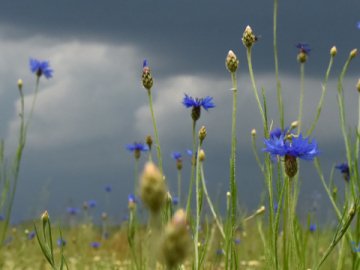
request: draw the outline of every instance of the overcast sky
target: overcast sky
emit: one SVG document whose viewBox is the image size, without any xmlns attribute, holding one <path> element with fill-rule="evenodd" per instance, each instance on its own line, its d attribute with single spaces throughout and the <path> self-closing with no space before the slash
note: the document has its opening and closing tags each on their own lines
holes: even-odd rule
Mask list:
<svg viewBox="0 0 360 270">
<path fill-rule="evenodd" d="M 264 88 L 269 101 L 269 117 L 278 125 L 272 42 L 272 1 L 248 0 L 238 1 L 63 1 L 51 2 L 45 1 L 1 1 L 0 18 L 0 134 L 6 141 L 7 152 L 11 157 L 17 139 L 19 102 L 16 84 L 18 78 L 23 78 L 28 108 L 36 79 L 29 71 L 28 62 L 30 57 L 49 61 L 55 71 L 52 79 L 41 78 L 40 91 L 24 154 L 14 212 L 14 221 L 36 217 L 45 209 L 55 216 L 63 215 L 67 206 L 80 207 L 83 201 L 93 199 L 98 201 L 98 213 L 109 211 L 116 221 L 126 214 L 127 195 L 133 191 L 133 156 L 125 148 L 126 144 L 141 140 L 152 131 L 147 95 L 140 82 L 143 58 L 147 58 L 154 78 L 153 98 L 166 174 L 172 193 L 176 191 L 176 175 L 175 162 L 169 157 L 172 151 L 182 152 L 191 147 L 191 113 L 180 104 L 185 93 L 200 97 L 213 95 L 216 108 L 202 114 L 199 125 L 206 125 L 208 132 L 204 147 L 207 154 L 206 168 L 207 181 L 213 197 L 223 199 L 228 187 L 232 95 L 230 77 L 224 65 L 226 54 L 232 48 L 241 61 L 238 72 L 238 152 L 237 175 L 241 203 L 250 211 L 258 206 L 263 188 L 263 182 L 250 148 L 250 132 L 253 127 L 261 131 L 261 120 L 252 91 L 247 70 L 245 50 L 241 42 L 242 33 L 247 25 L 251 25 L 255 33 L 262 36 L 253 49 L 253 64 L 259 89 Z M 299 91 L 299 65 L 296 60 L 298 42 L 308 42 L 312 48 L 306 68 L 304 126 L 307 127 L 315 112 L 316 105 L 321 93 L 321 85 L 329 59 L 329 50 L 334 44 L 339 49 L 330 78 L 325 105 L 315 136 L 322 154 L 321 159 L 327 176 L 333 164 L 344 160 L 345 154 L 338 119 L 336 100 L 336 85 L 339 72 L 351 49 L 360 47 L 360 30 L 356 25 L 360 18 L 360 2 L 356 0 L 339 1 L 331 0 L 279 1 L 278 38 L 280 73 L 286 109 L 286 123 L 290 123 L 297 118 Z M 354 128 L 357 122 L 357 93 L 354 87 L 360 75 L 360 61 L 356 58 L 351 64 L 344 86 L 349 127 Z M 325 194 L 311 163 L 302 162 L 302 189 L 299 197 L 307 201 L 298 205 L 305 211 L 310 208 L 316 193 Z M 109 183 L 114 187 L 106 206 L 104 187 Z M 184 159 L 184 185 L 188 184 L 189 159 Z M 340 188 L 344 184 L 337 173 L 336 180 Z M 258 137 L 259 153 L 262 146 L 262 138 Z M 320 201 L 328 203 L 324 194 Z"/>
</svg>

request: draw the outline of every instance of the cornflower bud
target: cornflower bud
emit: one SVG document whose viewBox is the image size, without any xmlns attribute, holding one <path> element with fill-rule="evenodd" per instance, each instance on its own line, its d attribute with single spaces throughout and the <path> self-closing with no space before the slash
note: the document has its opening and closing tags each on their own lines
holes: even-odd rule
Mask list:
<svg viewBox="0 0 360 270">
<path fill-rule="evenodd" d="M 245 47 L 250 48 L 254 45 L 253 44 L 257 41 L 257 37 L 254 35 L 252 30 L 250 26 L 248 25 L 245 29 L 244 33 L 243 34 L 242 41 Z"/>
<path fill-rule="evenodd" d="M 144 59 L 143 64 L 142 81 L 144 88 L 150 91 L 153 85 L 153 79 L 151 74 L 150 69 L 147 63 L 147 60 L 145 60 Z"/>
<path fill-rule="evenodd" d="M 154 213 L 158 213 L 164 204 L 166 200 L 167 189 L 164 181 L 163 176 L 159 169 L 151 162 L 147 162 L 145 166 L 143 173 L 140 179 L 140 194 L 141 198 L 145 205 L 150 211 Z"/>
<path fill-rule="evenodd" d="M 360 93 L 360 78 L 357 83 L 356 87 L 359 93 Z"/>
<path fill-rule="evenodd" d="M 299 126 L 299 121 L 293 121 L 291 124 L 290 128 L 292 129 L 290 130 L 295 129 Z"/>
<path fill-rule="evenodd" d="M 199 158 L 200 162 L 203 162 L 205 159 L 206 158 L 205 153 L 203 149 L 200 149 L 199 154 Z"/>
<path fill-rule="evenodd" d="M 149 148 L 150 151 L 153 143 L 153 141 L 151 135 L 149 135 L 147 136 L 146 137 L 145 141 L 147 145 Z"/>
<path fill-rule="evenodd" d="M 251 136 L 255 137 L 256 135 L 256 129 L 252 129 L 251 132 Z"/>
<path fill-rule="evenodd" d="M 356 48 L 354 49 L 350 52 L 350 59 L 352 59 L 356 57 L 357 55 L 357 49 Z"/>
<path fill-rule="evenodd" d="M 41 215 L 41 219 L 44 225 L 45 224 L 47 223 L 49 219 L 49 215 L 47 211 L 46 211 Z"/>
<path fill-rule="evenodd" d="M 237 68 L 238 68 L 239 60 L 238 60 L 236 55 L 235 54 L 232 50 L 229 50 L 228 55 L 227 55 L 225 63 L 226 67 L 229 71 L 230 72 L 236 72 Z"/>
<path fill-rule="evenodd" d="M 164 233 L 161 243 L 161 255 L 162 259 L 165 263 L 169 269 L 176 269 L 176 266 L 183 262 L 187 255 L 189 251 L 191 241 L 190 236 L 188 230 L 188 226 L 186 218 L 186 212 L 182 209 L 178 209 L 175 213 L 173 217 L 166 227 Z"/>
<path fill-rule="evenodd" d="M 207 132 L 205 126 L 202 126 L 199 131 L 199 136 L 200 144 L 202 144 L 202 143 L 205 138 L 207 134 Z"/>
<path fill-rule="evenodd" d="M 332 57 L 336 56 L 337 52 L 337 48 L 334 46 L 330 49 L 330 54 Z"/>
<path fill-rule="evenodd" d="M 289 178 L 293 178 L 296 174 L 298 169 L 296 157 L 288 155 L 285 155 L 285 171 L 286 173 Z"/>
<path fill-rule="evenodd" d="M 23 83 L 22 79 L 18 79 L 17 84 L 19 90 L 21 91 L 23 87 Z"/>
</svg>

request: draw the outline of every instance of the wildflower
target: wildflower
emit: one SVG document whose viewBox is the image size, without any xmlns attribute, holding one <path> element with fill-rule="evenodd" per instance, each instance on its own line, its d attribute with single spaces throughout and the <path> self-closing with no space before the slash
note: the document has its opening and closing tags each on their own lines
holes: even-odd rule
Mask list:
<svg viewBox="0 0 360 270">
<path fill-rule="evenodd" d="M 336 56 L 337 52 L 337 48 L 334 46 L 330 49 L 330 54 L 332 57 Z"/>
<path fill-rule="evenodd" d="M 285 170 L 288 176 L 291 178 L 297 173 L 297 163 L 296 158 L 300 158 L 306 160 L 313 160 L 319 153 L 316 141 L 310 142 L 309 138 L 303 138 L 301 132 L 298 136 L 292 135 L 286 128 L 284 132 L 279 129 L 276 129 L 270 133 L 270 138 L 264 140 L 265 145 L 266 147 L 262 150 L 270 153 L 273 158 L 277 156 L 285 156 Z"/>
<path fill-rule="evenodd" d="M 185 107 L 188 108 L 192 107 L 192 112 L 191 114 L 193 121 L 197 121 L 200 117 L 201 111 L 201 107 L 202 107 L 206 110 L 208 110 L 210 108 L 214 108 L 215 106 L 215 104 L 213 102 L 213 98 L 209 96 L 208 96 L 204 98 L 192 98 L 192 97 L 185 94 L 185 97 L 183 98 L 183 102 L 182 102 Z"/>
<path fill-rule="evenodd" d="M 48 61 L 40 61 L 36 59 L 31 58 L 29 64 L 30 62 L 30 68 L 31 72 L 35 73 L 39 79 L 44 73 L 44 76 L 48 79 L 52 77 L 53 69 L 51 69 Z"/>
<path fill-rule="evenodd" d="M 67 213 L 71 215 L 75 215 L 79 213 L 80 211 L 78 208 L 70 207 L 67 208 Z"/>
<path fill-rule="evenodd" d="M 137 201 L 135 195 L 133 194 L 129 194 L 128 197 L 128 208 L 131 210 L 135 209 Z"/>
<path fill-rule="evenodd" d="M 250 26 L 248 25 L 245 29 L 245 30 L 243 34 L 242 41 L 245 47 L 250 48 L 252 47 L 255 42 L 256 42 L 258 38 L 254 35 L 252 30 Z"/>
<path fill-rule="evenodd" d="M 150 69 L 148 65 L 146 58 L 143 62 L 143 66 L 142 81 L 144 88 L 145 88 L 149 91 L 150 91 L 153 85 L 153 79 L 151 75 Z"/>
<path fill-rule="evenodd" d="M 339 164 L 334 167 L 339 170 L 341 172 L 344 179 L 344 180 L 348 182 L 350 178 L 350 173 L 348 164 L 345 162 L 340 164 Z"/>
<path fill-rule="evenodd" d="M 238 67 L 239 61 L 236 56 L 235 53 L 231 50 L 230 49 L 227 55 L 225 63 L 226 67 L 229 71 L 230 72 L 236 72 L 236 71 Z"/>
<path fill-rule="evenodd" d="M 179 198 L 177 197 L 173 197 L 172 200 L 173 205 L 176 206 L 177 206 L 179 202 Z"/>
<path fill-rule="evenodd" d="M 99 242 L 91 242 L 90 245 L 92 248 L 97 249 L 100 247 L 101 243 Z"/>
<path fill-rule="evenodd" d="M 32 231 L 28 233 L 27 236 L 28 240 L 32 240 L 36 235 L 35 231 Z"/>
<path fill-rule="evenodd" d="M 301 42 L 297 44 L 296 47 L 297 49 L 298 47 L 299 51 L 297 58 L 300 63 L 305 63 L 307 61 L 307 57 L 309 54 L 311 50 L 310 45 L 306 43 L 301 43 Z"/>
<path fill-rule="evenodd" d="M 110 185 L 106 185 L 104 189 L 105 189 L 105 192 L 110 193 L 112 190 L 112 186 Z"/>
<path fill-rule="evenodd" d="M 235 245 L 239 245 L 241 242 L 241 240 L 239 239 L 234 239 L 234 241 Z"/>
<path fill-rule="evenodd" d="M 176 166 L 178 170 L 181 170 L 182 168 L 182 157 L 181 153 L 177 152 L 173 152 L 171 156 L 172 156 L 172 157 L 176 162 Z"/>
<path fill-rule="evenodd" d="M 317 227 L 316 228 L 316 224 L 310 224 L 309 229 L 310 232 L 315 232 Z"/>
<path fill-rule="evenodd" d="M 64 247 L 66 245 L 66 241 L 64 239 L 60 238 L 58 238 L 57 243 L 58 246 L 60 247 Z"/>
<path fill-rule="evenodd" d="M 141 154 L 141 152 L 145 152 L 149 150 L 148 146 L 142 143 L 140 143 L 134 142 L 133 144 L 129 144 L 125 147 L 131 152 L 134 152 L 135 159 L 139 159 Z"/>
<path fill-rule="evenodd" d="M 360 21 L 358 21 L 356 25 L 359 30 L 360 28 Z"/>
<path fill-rule="evenodd" d="M 88 202 L 87 200 L 87 205 L 91 208 L 95 208 L 97 204 L 96 200 L 89 200 Z"/>
</svg>

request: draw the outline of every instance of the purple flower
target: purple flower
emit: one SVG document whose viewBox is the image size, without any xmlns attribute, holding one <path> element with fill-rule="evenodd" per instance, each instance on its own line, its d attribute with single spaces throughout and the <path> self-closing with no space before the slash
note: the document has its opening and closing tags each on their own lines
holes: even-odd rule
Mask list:
<svg viewBox="0 0 360 270">
<path fill-rule="evenodd" d="M 315 232 L 317 227 L 316 224 L 310 224 L 309 229 L 310 232 Z"/>
<path fill-rule="evenodd" d="M 71 215 L 75 215 L 79 213 L 81 211 L 77 208 L 73 207 L 68 207 L 67 209 L 67 213 Z"/>
<path fill-rule="evenodd" d="M 346 162 L 339 164 L 334 167 L 339 170 L 342 173 L 344 180 L 349 181 L 350 177 L 350 172 L 348 164 Z"/>
<path fill-rule="evenodd" d="M 32 240 L 36 235 L 35 231 L 30 231 L 32 232 L 29 232 L 27 236 L 28 240 Z"/>
<path fill-rule="evenodd" d="M 95 208 L 97 204 L 96 200 L 89 200 L 88 199 L 87 204 L 90 208 Z"/>
<path fill-rule="evenodd" d="M 146 144 L 142 143 L 135 142 L 132 144 L 128 144 L 125 148 L 131 152 L 139 151 L 140 152 L 145 152 L 149 150 L 148 146 Z"/>
<path fill-rule="evenodd" d="M 60 238 L 57 240 L 57 245 L 60 247 L 62 247 L 66 245 L 66 241 L 64 239 Z"/>
<path fill-rule="evenodd" d="M 112 190 L 112 186 L 110 185 L 106 185 L 104 189 L 105 189 L 105 192 L 110 193 Z"/>
<path fill-rule="evenodd" d="M 48 61 L 40 61 L 36 59 L 31 58 L 29 62 L 31 72 L 36 74 L 39 78 L 43 74 L 47 79 L 51 78 L 53 73 L 53 69 L 51 69 Z"/>
<path fill-rule="evenodd" d="M 204 98 L 192 98 L 192 97 L 185 94 L 185 96 L 182 103 L 187 108 L 193 107 L 194 108 L 198 108 L 202 107 L 206 110 L 208 110 L 210 108 L 214 108 L 215 106 L 215 105 L 212 100 L 213 100 L 213 98 L 209 96 L 208 96 Z"/>
<path fill-rule="evenodd" d="M 177 206 L 179 202 L 179 198 L 177 197 L 173 197 L 172 200 L 173 205 L 176 206 Z"/>
<path fill-rule="evenodd" d="M 296 49 L 297 48 L 300 50 L 298 51 L 307 55 L 310 53 L 311 49 L 309 44 L 300 42 L 296 45 Z"/>
<path fill-rule="evenodd" d="M 90 245 L 92 248 L 97 249 L 101 246 L 101 243 L 99 242 L 91 242 Z"/>
<path fill-rule="evenodd" d="M 360 29 L 360 22 L 359 20 L 356 24 L 357 28 Z"/>
<path fill-rule="evenodd" d="M 173 152 L 171 155 L 173 159 L 177 161 L 180 160 L 181 160 L 182 156 L 180 152 Z"/>
<path fill-rule="evenodd" d="M 129 194 L 128 197 L 128 203 L 135 203 L 136 205 L 137 201 L 137 200 L 134 194 Z"/>
</svg>

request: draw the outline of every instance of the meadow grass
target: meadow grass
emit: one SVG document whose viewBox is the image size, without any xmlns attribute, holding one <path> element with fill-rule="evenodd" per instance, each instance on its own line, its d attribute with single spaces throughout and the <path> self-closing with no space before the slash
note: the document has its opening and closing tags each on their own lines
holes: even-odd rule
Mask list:
<svg viewBox="0 0 360 270">
<path fill-rule="evenodd" d="M 266 89 L 258 87 L 252 60 L 253 48 L 259 40 L 250 26 L 246 27 L 242 37 L 252 89 L 262 124 L 262 132 L 254 130 L 250 134 L 255 159 L 264 179 L 264 195 L 256 211 L 249 213 L 241 209 L 236 187 L 242 180 L 236 169 L 237 160 L 238 120 L 237 110 L 238 90 L 237 74 L 239 65 L 238 58 L 231 49 L 225 57 L 225 65 L 230 75 L 229 82 L 232 86 L 232 117 L 229 135 L 231 150 L 229 161 L 229 175 L 226 211 L 222 216 L 208 192 L 204 167 L 206 152 L 211 146 L 206 144 L 207 131 L 205 126 L 199 127 L 203 110 L 212 110 L 216 107 L 212 96 L 196 97 L 186 94 L 182 101 L 185 108 L 190 110 L 189 124 L 193 128 L 188 140 L 192 143 L 189 189 L 186 198 L 182 197 L 182 156 L 178 153 L 173 154 L 177 167 L 178 190 L 173 194 L 169 193 L 167 175 L 163 168 L 163 158 L 156 120 L 156 109 L 153 105 L 152 94 L 154 83 L 149 63 L 143 60 L 142 83 L 147 92 L 150 112 L 153 126 L 154 146 L 151 134 L 142 142 L 127 145 L 126 149 L 134 154 L 134 189 L 128 197 L 128 219 L 119 225 L 108 225 L 106 212 L 102 216 L 101 226 L 93 222 L 88 210 L 97 204 L 91 201 L 85 203 L 82 210 L 88 217 L 82 220 L 77 216 L 81 210 L 69 207 L 68 214 L 77 222 L 65 226 L 62 221 L 52 222 L 51 213 L 45 213 L 33 221 L 10 227 L 12 207 L 15 196 L 23 151 L 25 147 L 27 133 L 35 106 L 40 77 L 52 78 L 52 70 L 46 61 L 30 60 L 30 68 L 36 79 L 34 97 L 29 115 L 25 116 L 24 99 L 21 80 L 18 84 L 21 105 L 18 149 L 9 168 L 4 157 L 4 142 L 0 146 L 1 183 L 0 212 L 5 214 L 0 221 L 0 269 L 222 269 L 353 269 L 360 269 L 360 232 L 359 199 L 360 181 L 358 167 L 360 140 L 360 80 L 354 87 L 359 93 L 359 111 L 358 126 L 350 130 L 346 119 L 343 82 L 346 74 L 357 54 L 356 48 L 350 52 L 338 77 L 337 95 L 339 116 L 339 123 L 345 146 L 346 162 L 333 168 L 330 177 L 326 179 L 322 170 L 317 142 L 311 137 L 319 121 L 324 103 L 328 81 L 337 51 L 336 47 L 329 48 L 329 62 L 321 88 L 322 92 L 309 127 L 303 125 L 303 113 L 307 62 L 311 48 L 309 44 L 301 43 L 296 44 L 299 69 L 299 95 L 298 114 L 296 119 L 286 119 L 279 68 L 277 44 L 277 17 L 278 1 L 274 0 L 273 40 L 278 114 L 278 121 L 269 119 Z M 319 229 L 310 213 L 305 223 L 297 213 L 300 188 L 299 174 L 301 162 L 312 162 L 333 209 L 335 226 L 325 224 Z M 339 169 L 347 185 L 344 200 L 339 199 L 333 180 L 334 169 Z M 264 143 L 261 151 L 256 142 L 259 135 Z M 139 168 L 140 157 L 147 161 L 143 168 Z M 156 158 L 152 153 L 153 146 L 156 151 Z M 140 216 L 145 210 L 147 215 Z"/>
</svg>

